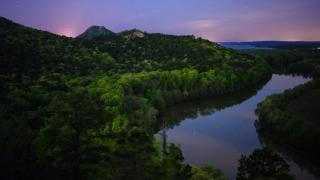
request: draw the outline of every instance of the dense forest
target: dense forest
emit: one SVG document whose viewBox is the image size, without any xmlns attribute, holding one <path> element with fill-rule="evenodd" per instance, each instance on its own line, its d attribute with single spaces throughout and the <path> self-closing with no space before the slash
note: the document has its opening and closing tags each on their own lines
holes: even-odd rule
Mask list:
<svg viewBox="0 0 320 180">
<path fill-rule="evenodd" d="M 258 132 L 261 138 L 267 145 L 276 147 L 287 154 L 301 164 L 307 164 L 309 170 L 314 174 L 319 176 L 320 163 L 319 158 L 320 144 L 318 140 L 320 137 L 320 129 L 319 118 L 320 107 L 319 103 L 320 97 L 320 83 L 319 79 L 320 71 L 320 51 L 317 46 L 287 46 L 268 51 L 258 51 L 255 55 L 266 59 L 277 73 L 296 74 L 308 77 L 313 78 L 310 82 L 285 91 L 284 93 L 272 95 L 258 105 L 256 112 L 260 118 L 256 123 Z"/>
<path fill-rule="evenodd" d="M 258 105 L 257 112 L 259 116 L 259 121 L 257 122 L 257 126 L 259 133 L 271 138 L 278 144 L 284 144 L 294 149 L 299 154 L 306 157 L 320 166 L 320 162 L 317 162 L 319 158 L 320 143 L 316 140 L 320 138 L 319 121 L 319 111 L 320 107 L 319 103 L 320 97 L 320 83 L 318 79 L 315 79 L 306 84 L 302 85 L 290 90 L 286 90 L 284 93 L 272 95 Z"/>
<path fill-rule="evenodd" d="M 262 59 L 266 60 L 270 65 L 275 73 L 286 74 L 296 74 L 306 76 L 320 76 L 320 61 L 319 63 L 320 55 L 320 50 L 318 45 L 314 45 L 310 45 L 290 46 L 282 46 L 276 47 L 271 50 L 262 50 L 246 51 L 246 52 L 255 56 Z"/>
<path fill-rule="evenodd" d="M 256 180 L 260 179 L 281 180 L 295 180 L 294 176 L 290 174 L 289 166 L 281 156 L 275 151 L 265 147 L 261 148 L 263 149 L 258 149 L 254 150 L 251 154 L 247 156 L 243 155 L 242 156 L 239 161 L 238 173 L 236 179 L 239 180 Z"/>
<path fill-rule="evenodd" d="M 0 145 L 1 179 L 171 179 L 186 179 L 199 177 L 214 178 L 223 176 L 215 168 L 206 166 L 202 167 L 193 167 L 183 163 L 183 157 L 179 148 L 171 143 L 163 150 L 154 138 L 154 126 L 159 115 L 169 106 L 179 102 L 206 97 L 214 97 L 256 86 L 270 77 L 271 71 L 266 62 L 247 54 L 227 49 L 209 41 L 191 36 L 175 36 L 159 34 L 150 34 L 136 30 L 127 31 L 96 38 L 69 38 L 29 28 L 12 22 L 4 18 L 0 18 Z"/>
</svg>

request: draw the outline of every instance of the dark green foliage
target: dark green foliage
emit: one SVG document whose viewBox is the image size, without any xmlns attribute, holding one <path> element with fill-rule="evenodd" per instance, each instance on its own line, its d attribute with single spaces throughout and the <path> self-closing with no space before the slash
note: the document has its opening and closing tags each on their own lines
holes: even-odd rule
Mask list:
<svg viewBox="0 0 320 180">
<path fill-rule="evenodd" d="M 254 151 L 251 155 L 247 156 L 242 156 L 240 160 L 239 161 L 239 165 L 237 177 L 237 180 L 291 180 L 295 178 L 289 174 L 289 167 L 286 163 L 277 153 L 266 148 L 262 148 L 264 149 L 259 149 Z"/>
<path fill-rule="evenodd" d="M 86 47 L 97 48 L 101 51 L 110 53 L 112 57 L 116 58 L 117 69 L 114 69 L 115 72 L 133 72 L 159 70 L 170 70 L 186 68 L 192 68 L 201 72 L 215 69 L 219 69 L 228 66 L 233 68 L 233 70 L 241 70 L 252 67 L 254 64 L 258 64 L 260 62 L 255 61 L 253 57 L 243 53 L 227 49 L 215 43 L 199 38 L 197 39 L 193 36 L 178 36 L 159 34 L 151 34 L 134 29 L 120 33 L 116 36 L 105 36 L 90 40 L 82 40 L 82 44 Z M 143 34 L 143 36 L 138 36 Z"/>
<path fill-rule="evenodd" d="M 1 170 L 0 179 L 105 179 L 185 179 L 191 176 L 191 168 L 183 163 L 183 158 L 179 148 L 172 145 L 165 154 L 161 154 L 154 140 L 154 126 L 157 116 L 169 106 L 182 101 L 225 94 L 251 87 L 270 77 L 270 70 L 264 61 L 259 61 L 251 56 L 226 49 L 214 43 L 189 36 L 174 36 L 143 33 L 137 30 L 124 32 L 117 35 L 89 40 L 68 38 L 28 28 L 0 17 L 0 138 Z"/>
<path fill-rule="evenodd" d="M 267 62 L 271 65 L 276 72 L 298 74 L 315 78 L 310 82 L 305 84 L 292 89 L 293 90 L 286 90 L 283 94 L 272 95 L 258 105 L 256 112 L 260 119 L 256 122 L 257 128 L 260 138 L 269 144 L 279 147 L 288 154 L 300 164 L 308 164 L 310 170 L 312 174 L 318 174 L 318 170 L 320 166 L 319 158 L 320 144 L 318 140 L 320 137 L 319 119 L 320 105 L 319 106 L 320 94 L 319 78 L 320 72 L 320 51 L 317 46 L 289 46 L 266 51 L 253 51 L 252 53 L 260 57 L 265 58 Z"/>
<path fill-rule="evenodd" d="M 66 93 L 53 99 L 49 107 L 50 115 L 43 128 L 41 128 L 38 136 L 35 141 L 36 142 L 39 156 L 39 160 L 42 167 L 49 166 L 50 171 L 57 172 L 57 175 L 62 174 L 67 177 L 73 177 L 79 180 L 80 174 L 80 169 L 85 169 L 89 174 L 91 169 L 88 169 L 91 164 L 96 165 L 99 158 L 99 151 L 108 151 L 107 147 L 103 147 L 96 144 L 92 140 L 96 134 L 98 134 L 100 126 L 112 120 L 104 110 L 103 105 L 99 101 L 99 99 L 95 99 L 89 96 L 85 89 L 76 89 L 71 92 Z"/>
<path fill-rule="evenodd" d="M 247 51 L 249 53 L 265 60 L 270 64 L 275 72 L 279 73 L 283 73 L 298 74 L 306 76 L 318 77 L 320 74 L 320 49 L 316 46 L 289 46 L 287 47 L 281 47 L 270 50 L 261 50 Z"/>
<path fill-rule="evenodd" d="M 319 92 L 320 86 L 319 80 L 314 80 L 306 84 L 299 86 L 291 90 L 288 90 L 281 94 L 269 96 L 268 98 L 258 105 L 256 112 L 259 116 L 259 120 L 257 122 L 258 131 L 260 134 L 274 139 L 275 143 L 282 143 L 294 148 L 297 153 L 319 165 L 319 153 L 320 142 L 316 140 L 320 138 L 319 122 L 318 115 L 320 110 L 319 101 Z"/>
<path fill-rule="evenodd" d="M 168 169 L 168 170 L 164 175 L 163 173 L 164 177 L 163 179 L 173 179 L 182 180 L 187 179 L 191 177 L 191 166 L 187 165 L 184 165 L 183 163 L 184 157 L 183 159 L 182 153 L 179 148 L 172 144 L 171 143 L 165 152 L 164 151 L 163 157 L 163 161 L 162 163 L 163 169 Z"/>
<path fill-rule="evenodd" d="M 114 35 L 116 34 L 102 26 L 92 26 L 90 27 L 83 33 L 78 36 L 78 38 L 91 39 L 103 36 L 116 36 Z"/>
<path fill-rule="evenodd" d="M 36 171 L 36 167 L 35 163 L 36 159 L 35 152 L 32 143 L 37 134 L 37 131 L 43 124 L 44 119 L 48 113 L 47 108 L 41 106 L 49 104 L 50 96 L 48 92 L 45 91 L 38 86 L 32 86 L 28 88 L 16 88 L 10 87 L 10 92 L 1 103 L 0 110 L 0 158 L 0 164 L 1 168 L 4 173 L 0 173 L 6 177 L 17 177 L 18 179 L 22 177 L 27 178 L 32 178 L 32 172 Z"/>
<path fill-rule="evenodd" d="M 204 165 L 206 166 L 196 167 L 192 167 L 192 175 L 191 180 L 227 180 L 227 178 L 226 178 L 221 170 L 217 169 L 212 166 L 208 165 Z"/>
</svg>

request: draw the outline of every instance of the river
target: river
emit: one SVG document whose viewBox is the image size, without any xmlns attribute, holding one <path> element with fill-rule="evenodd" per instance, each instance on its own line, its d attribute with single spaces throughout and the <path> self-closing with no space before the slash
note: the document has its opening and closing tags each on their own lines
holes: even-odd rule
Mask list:
<svg viewBox="0 0 320 180">
<path fill-rule="evenodd" d="M 242 155 L 249 155 L 255 150 L 262 147 L 260 140 L 255 128 L 254 123 L 257 118 L 254 112 L 258 103 L 262 101 L 268 96 L 275 93 L 280 93 L 287 89 L 292 88 L 298 85 L 305 83 L 310 80 L 301 76 L 279 75 L 273 75 L 270 81 L 262 87 L 245 93 L 240 93 L 224 97 L 195 101 L 174 106 L 167 111 L 162 118 L 163 125 L 164 127 L 159 134 L 164 134 L 167 142 L 178 144 L 182 151 L 185 158 L 185 162 L 194 165 L 198 165 L 211 164 L 222 170 L 229 179 L 235 179 L 238 166 L 238 161 Z M 316 178 L 306 170 L 282 154 L 281 154 L 290 166 L 291 173 L 298 179 L 306 179 L 311 180 Z"/>
</svg>

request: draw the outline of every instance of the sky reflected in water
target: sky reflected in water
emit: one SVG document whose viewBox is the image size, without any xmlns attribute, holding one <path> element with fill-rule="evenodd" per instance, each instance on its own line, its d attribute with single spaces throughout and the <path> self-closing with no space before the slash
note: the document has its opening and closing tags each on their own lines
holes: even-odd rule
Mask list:
<svg viewBox="0 0 320 180">
<path fill-rule="evenodd" d="M 182 122 L 178 125 L 166 130 L 167 136 L 167 141 L 179 144 L 185 158 L 185 162 L 196 165 L 207 164 L 212 164 L 221 169 L 231 179 L 235 179 L 238 164 L 241 154 L 248 155 L 261 146 L 254 124 L 254 122 L 257 118 L 254 112 L 258 103 L 262 101 L 268 96 L 275 93 L 280 93 L 287 89 L 292 88 L 300 84 L 306 83 L 309 79 L 298 76 L 294 77 L 285 75 L 273 75 L 272 79 L 260 90 L 256 93 L 254 93 L 245 100 L 236 105 L 232 105 L 221 110 L 215 109 L 215 107 L 209 107 L 216 111 L 210 115 L 205 115 L 198 113 L 198 117 L 192 118 L 180 119 Z M 173 108 L 167 113 L 171 115 L 163 117 L 166 121 L 170 121 L 170 119 L 177 119 L 177 117 L 183 117 L 179 112 L 186 113 L 178 108 L 182 108 L 187 109 L 192 108 L 193 104 L 189 103 L 190 107 L 186 107 L 185 104 L 181 107 L 177 106 Z M 294 172 L 298 179 L 306 176 L 310 178 L 306 171 L 301 171 L 297 165 L 290 163 Z M 212 103 L 215 103 L 215 99 L 212 99 Z"/>
</svg>

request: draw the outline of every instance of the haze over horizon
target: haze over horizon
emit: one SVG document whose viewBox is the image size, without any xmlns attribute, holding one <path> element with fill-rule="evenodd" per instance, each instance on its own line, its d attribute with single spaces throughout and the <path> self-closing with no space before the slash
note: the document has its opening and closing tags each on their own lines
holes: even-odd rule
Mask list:
<svg viewBox="0 0 320 180">
<path fill-rule="evenodd" d="M 309 0 L 305 1 L 297 0 L 272 0 L 266 1 L 246 0 L 236 2 L 231 0 L 217 1 L 219 0 L 202 0 L 201 2 L 193 0 L 165 0 L 161 1 L 149 0 L 140 0 L 132 1 L 126 0 L 108 1 L 96 0 L 71 0 L 67 1 L 59 0 L 54 1 L 44 0 L 35 0 L 31 2 L 24 0 L 20 0 L 10 1 L 0 0 L 0 15 L 21 24 L 35 28 L 67 36 L 74 37 L 80 34 L 91 25 L 97 25 L 104 26 L 109 29 L 116 32 L 122 31 L 128 29 L 137 28 L 149 32 L 155 32 L 180 35 L 191 34 L 208 39 L 212 41 L 251 41 L 272 40 L 295 41 L 320 41 L 320 23 L 319 19 L 320 11 L 320 0 Z"/>
</svg>

